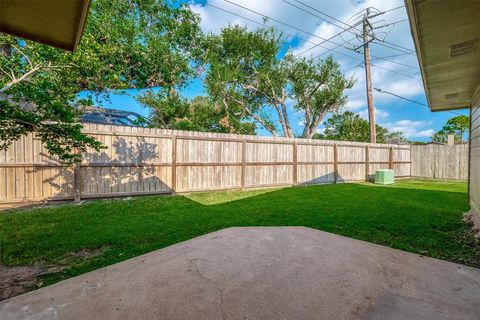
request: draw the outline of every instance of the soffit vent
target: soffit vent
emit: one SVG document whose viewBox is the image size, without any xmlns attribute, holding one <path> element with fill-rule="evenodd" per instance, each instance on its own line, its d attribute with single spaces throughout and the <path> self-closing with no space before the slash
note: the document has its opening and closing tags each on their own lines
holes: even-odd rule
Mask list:
<svg viewBox="0 0 480 320">
<path fill-rule="evenodd" d="M 445 99 L 453 99 L 458 98 L 459 94 L 459 92 L 455 93 L 445 94 Z"/>
<path fill-rule="evenodd" d="M 450 46 L 450 53 L 448 57 L 453 58 L 470 54 L 475 53 L 477 47 L 478 41 L 478 39 L 473 39 L 475 40 L 472 40 L 460 43 L 454 44 Z"/>
</svg>

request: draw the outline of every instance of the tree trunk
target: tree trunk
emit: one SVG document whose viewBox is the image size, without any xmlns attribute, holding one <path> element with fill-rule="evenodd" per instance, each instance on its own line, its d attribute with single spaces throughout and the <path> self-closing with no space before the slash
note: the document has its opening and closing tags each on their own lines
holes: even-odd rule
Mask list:
<svg viewBox="0 0 480 320">
<path fill-rule="evenodd" d="M 282 109 L 282 113 L 284 121 L 285 127 L 285 131 L 286 137 L 293 138 L 294 136 L 293 130 L 290 123 L 287 111 L 287 108 L 284 102 L 281 103 Z"/>
</svg>

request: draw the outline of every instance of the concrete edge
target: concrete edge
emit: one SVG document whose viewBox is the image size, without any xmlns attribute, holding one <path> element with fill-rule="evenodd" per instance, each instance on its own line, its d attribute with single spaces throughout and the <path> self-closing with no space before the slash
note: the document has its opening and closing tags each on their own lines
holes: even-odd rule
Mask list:
<svg viewBox="0 0 480 320">
<path fill-rule="evenodd" d="M 293 229 L 306 230 L 310 232 L 320 232 L 332 236 L 355 241 L 368 245 L 390 250 L 393 250 L 408 255 L 414 255 L 422 258 L 428 260 L 440 261 L 440 262 L 474 270 L 480 270 L 480 269 L 462 264 L 456 263 L 449 261 L 431 257 L 390 247 L 385 245 L 382 245 L 367 241 L 349 237 L 342 235 L 314 228 L 302 226 L 247 226 L 241 227 L 235 226 L 237 227 L 229 227 L 208 233 L 183 241 L 155 250 L 148 252 L 144 254 L 132 257 L 125 260 L 90 271 L 74 277 L 68 278 L 47 286 L 41 287 L 14 297 L 0 301 L 0 306 L 14 299 L 25 296 L 34 294 L 41 289 L 60 285 L 64 282 L 77 277 L 85 277 L 94 272 L 105 270 L 114 266 L 126 263 L 132 259 L 140 259 L 177 246 L 184 245 L 195 240 L 210 237 L 229 229 Z"/>
</svg>

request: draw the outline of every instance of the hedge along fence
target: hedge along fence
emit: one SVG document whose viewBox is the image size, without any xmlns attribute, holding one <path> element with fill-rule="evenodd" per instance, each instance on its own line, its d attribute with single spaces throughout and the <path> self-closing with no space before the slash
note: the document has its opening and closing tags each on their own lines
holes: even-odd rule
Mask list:
<svg viewBox="0 0 480 320">
<path fill-rule="evenodd" d="M 101 141 L 108 147 L 98 152 L 92 150 L 83 155 L 82 163 L 72 166 L 63 166 L 46 152 L 40 142 L 29 135 L 17 141 L 8 150 L 0 152 L 0 206 L 9 207 L 31 201 L 50 200 L 65 200 L 199 191 L 284 186 L 302 184 L 312 184 L 370 180 L 377 169 L 390 168 L 395 170 L 396 177 L 411 177 L 410 146 L 328 141 L 307 139 L 296 139 L 208 133 L 89 124 L 85 124 L 84 131 Z"/>
</svg>

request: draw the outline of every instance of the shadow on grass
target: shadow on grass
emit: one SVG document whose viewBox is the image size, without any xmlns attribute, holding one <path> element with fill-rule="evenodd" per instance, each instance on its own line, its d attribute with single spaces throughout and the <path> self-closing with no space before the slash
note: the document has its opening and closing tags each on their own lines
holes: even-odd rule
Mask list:
<svg viewBox="0 0 480 320">
<path fill-rule="evenodd" d="M 37 262 L 49 264 L 70 253 L 87 248 L 109 248 L 101 255 L 72 265 L 61 273 L 43 277 L 44 283 L 48 284 L 202 235 L 228 227 L 257 226 L 303 226 L 334 233 L 428 256 L 480 267 L 480 248 L 468 231 L 468 227 L 462 221 L 462 215 L 468 208 L 466 195 L 460 186 L 451 187 L 452 191 L 426 189 L 425 185 L 412 189 L 400 186 L 381 187 L 369 184 L 339 184 L 278 189 L 245 191 L 249 196 L 241 198 L 233 193 L 225 192 L 185 196 L 153 196 L 124 200 L 94 201 L 78 206 L 69 205 L 46 209 L 19 210 L 0 215 L 0 244 L 2 249 L 1 262 L 10 265 L 31 265 Z"/>
</svg>

